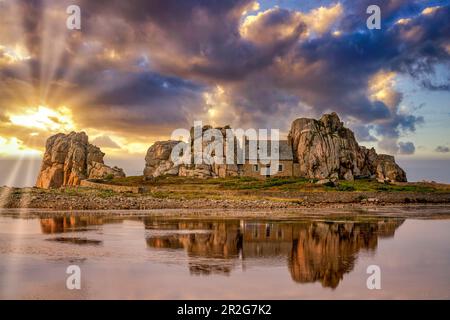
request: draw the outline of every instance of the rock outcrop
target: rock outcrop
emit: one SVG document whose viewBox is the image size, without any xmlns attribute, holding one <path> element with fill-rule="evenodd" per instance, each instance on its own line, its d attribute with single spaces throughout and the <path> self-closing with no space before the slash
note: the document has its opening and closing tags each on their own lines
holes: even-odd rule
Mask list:
<svg viewBox="0 0 450 320">
<path fill-rule="evenodd" d="M 406 182 L 406 173 L 396 164 L 393 156 L 376 153 L 375 148 L 368 149 L 358 144 L 352 131 L 344 126 L 336 113 L 323 115 L 320 120 L 300 118 L 293 122 L 288 137 L 288 142 L 294 156 L 293 162 L 298 169 L 292 175 L 321 180 L 323 184 L 334 183 L 339 179 L 352 180 L 359 177 L 375 178 L 383 182 Z M 163 175 L 174 175 L 199 178 L 237 176 L 243 175 L 242 166 L 235 160 L 235 164 L 195 164 L 175 166 L 170 158 L 172 150 L 180 142 L 176 141 L 159 141 L 150 147 L 147 153 L 144 174 L 145 178 L 151 178 Z M 207 139 L 203 139 L 202 150 L 207 150 L 211 142 Z M 227 126 L 217 128 L 225 139 Z M 191 156 L 195 159 L 195 149 L 192 141 L 191 148 Z M 202 133 L 213 127 L 203 126 Z M 192 127 L 191 132 L 191 140 L 194 141 L 194 131 Z M 234 150 L 238 148 L 236 139 Z M 222 154 L 226 153 L 226 143 Z"/>
<path fill-rule="evenodd" d="M 336 113 L 323 115 L 320 120 L 302 118 L 295 120 L 292 124 L 288 138 L 293 147 L 294 161 L 299 162 L 299 175 L 307 178 L 326 179 L 339 179 L 352 180 L 356 177 L 374 177 L 381 181 L 406 181 L 406 174 L 395 162 L 394 157 L 386 155 L 378 155 L 374 149 L 369 149 L 359 146 L 352 131 L 344 126 Z"/>
<path fill-rule="evenodd" d="M 146 163 L 145 168 L 143 173 L 145 178 L 150 178 L 157 177 L 163 175 L 178 175 L 179 171 L 179 166 L 174 166 L 174 164 L 171 160 L 171 153 L 173 149 L 180 141 L 158 141 L 153 144 L 148 150 L 145 159 Z"/>
<path fill-rule="evenodd" d="M 58 188 L 62 186 L 72 186 L 79 185 L 82 179 L 104 178 L 107 176 L 120 177 L 124 177 L 125 175 L 122 169 L 116 167 L 112 168 L 104 164 L 103 158 L 105 154 L 97 147 L 88 143 L 88 137 L 84 132 L 78 133 L 73 132 L 67 135 L 60 133 L 50 137 L 46 143 L 46 147 L 40 172 L 37 179 L 36 186 L 42 188 Z"/>
<path fill-rule="evenodd" d="M 196 155 L 196 151 L 194 147 L 193 142 L 197 137 L 194 136 L 194 128 L 191 128 L 191 150 L 192 160 L 190 165 L 179 165 L 175 166 L 171 159 L 171 154 L 174 147 L 181 142 L 172 140 L 166 141 L 160 141 L 156 142 L 149 148 L 145 159 L 146 163 L 144 171 L 144 178 L 149 179 L 160 176 L 167 175 L 200 178 L 222 177 L 231 176 L 238 176 L 240 172 L 238 166 L 233 164 L 227 165 L 224 157 L 223 164 L 193 164 L 195 156 L 202 156 L 202 154 Z M 214 128 L 220 131 L 223 137 L 226 137 L 226 130 L 230 128 L 229 126 Z M 203 139 L 202 144 L 202 150 L 207 150 L 208 146 L 211 142 L 207 139 Z M 202 127 L 202 134 L 207 130 L 213 128 L 207 125 Z M 226 152 L 226 145 L 224 141 L 223 154 L 224 156 Z M 236 143 L 235 148 L 237 148 L 237 141 Z"/>
</svg>

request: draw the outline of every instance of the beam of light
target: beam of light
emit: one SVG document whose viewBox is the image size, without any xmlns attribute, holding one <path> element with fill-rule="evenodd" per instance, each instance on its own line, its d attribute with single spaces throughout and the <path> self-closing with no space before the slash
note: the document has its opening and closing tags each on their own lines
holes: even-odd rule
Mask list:
<svg viewBox="0 0 450 320">
<path fill-rule="evenodd" d="M 28 219 L 22 219 L 23 216 L 27 214 L 29 205 L 31 200 L 31 189 L 25 189 L 25 192 L 21 194 L 19 213 L 19 220 L 15 223 L 12 224 L 13 228 L 11 231 L 13 235 L 11 246 L 14 250 L 19 250 L 22 248 L 23 238 L 25 232 L 28 225 Z M 6 290 L 11 291 L 21 285 L 21 281 L 18 270 L 20 270 L 21 266 L 21 259 L 10 259 L 6 265 L 2 289 L 2 297 L 11 292 L 6 292 Z M 22 152 L 18 160 L 15 164 L 7 179 L 7 186 L 12 186 L 17 179 L 18 174 L 22 171 L 26 161 L 24 152 L 23 154 Z M 8 198 L 11 196 L 12 188 L 6 188 L 0 191 L 0 214 L 1 214 Z M 33 165 L 34 161 L 30 160 L 26 169 L 25 179 L 26 183 L 33 180 Z M 27 145 L 34 142 L 36 138 L 34 135 L 31 135 L 23 142 Z"/>
<path fill-rule="evenodd" d="M 31 201 L 31 189 L 27 188 L 23 190 L 22 197 L 21 201 L 20 210 L 19 209 L 20 214 L 25 214 L 28 209 L 29 205 Z M 35 162 L 30 159 L 29 159 L 23 183 L 20 185 L 26 185 L 30 188 L 29 182 L 35 180 L 33 179 L 34 169 L 34 164 Z M 35 141 L 36 137 L 32 135 L 31 134 L 26 144 L 30 143 L 33 145 Z M 34 181 L 33 184 L 34 186 Z"/>
<path fill-rule="evenodd" d="M 42 22 L 41 45 L 40 68 L 40 97 L 41 101 L 47 101 L 51 88 L 53 87 L 57 71 L 66 68 L 67 59 L 64 59 L 68 53 L 66 52 L 70 46 L 68 43 L 69 38 L 71 34 L 65 27 L 66 18 L 67 18 L 66 12 L 59 7 L 46 6 L 43 13 Z M 71 58 L 76 60 L 76 56 Z"/>
<path fill-rule="evenodd" d="M 26 145 L 16 138 L 14 137 L 7 139 L 0 136 L 0 156 L 16 156 L 20 155 L 29 156 L 33 156 L 40 155 L 41 152 L 37 150 L 28 148 L 27 149 Z M 36 134 L 32 134 L 30 135 L 34 135 Z"/>
<path fill-rule="evenodd" d="M 31 63 L 32 55 L 26 43 L 26 38 L 22 36 L 28 33 L 26 31 L 24 27 L 26 25 L 23 23 L 26 18 L 23 13 L 18 2 L 9 2 L 7 7 L 9 20 L 10 21 L 6 22 L 8 26 L 8 32 L 12 35 L 17 39 L 20 39 L 14 47 L 14 54 L 16 62 L 21 62 L 24 64 L 24 68 L 20 73 L 25 79 L 32 80 L 32 72 Z"/>
<path fill-rule="evenodd" d="M 0 214 L 3 207 L 4 209 L 5 204 L 12 192 L 12 188 L 19 174 L 23 170 L 21 170 L 24 165 L 25 160 L 26 162 L 27 153 L 23 152 L 18 154 L 19 156 L 8 176 L 4 185 L 8 187 L 3 189 L 2 189 L 0 193 Z M 31 172 L 30 166 L 32 166 L 32 161 L 30 161 L 30 165 L 28 166 L 27 175 L 27 181 L 31 181 Z M 24 142 L 25 145 L 33 141 L 36 138 L 33 136 L 29 136 Z"/>
<path fill-rule="evenodd" d="M 2 189 L 0 193 L 0 209 L 4 208 L 5 205 L 12 192 L 12 188 L 10 188 L 14 183 L 19 172 L 19 170 L 23 165 L 24 157 L 26 157 L 22 154 L 17 160 L 8 177 L 6 180 L 5 186 L 7 186 L 8 187 Z"/>
</svg>

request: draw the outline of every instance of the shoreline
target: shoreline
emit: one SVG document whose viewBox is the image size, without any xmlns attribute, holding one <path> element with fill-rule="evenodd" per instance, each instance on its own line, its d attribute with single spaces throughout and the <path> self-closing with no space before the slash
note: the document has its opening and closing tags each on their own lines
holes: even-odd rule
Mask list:
<svg viewBox="0 0 450 320">
<path fill-rule="evenodd" d="M 176 193 L 161 198 L 151 194 L 128 194 L 85 188 L 77 188 L 46 190 L 35 188 L 0 188 L 0 208 L 9 209 L 37 209 L 58 211 L 101 210 L 179 210 L 225 209 L 236 210 L 283 210 L 316 208 L 325 209 L 354 208 L 380 208 L 392 206 L 403 207 L 411 207 L 424 205 L 433 206 L 439 205 L 444 206 L 450 206 L 450 192 L 388 192 L 330 191 L 286 193 L 261 191 L 255 194 L 247 195 L 224 194 L 219 198 L 207 193 L 200 197 L 190 199 L 183 197 Z"/>
<path fill-rule="evenodd" d="M 10 216 L 50 218 L 56 217 L 73 216 L 109 216 L 118 218 L 125 217 L 137 218 L 142 217 L 187 218 L 188 219 L 205 218 L 218 219 L 234 219 L 239 218 L 246 219 L 296 219 L 300 218 L 309 219 L 341 219 L 348 220 L 349 218 L 362 219 L 369 218 L 434 219 L 450 219 L 450 204 L 441 205 L 437 204 L 418 204 L 414 205 L 402 205 L 370 206 L 361 207 L 354 206 L 301 208 L 279 209 L 274 209 L 269 211 L 266 209 L 223 209 L 217 208 L 211 209 L 159 209 L 137 210 L 132 209 L 124 210 L 60 210 L 28 208 L 0 208 L 0 214 Z"/>
</svg>

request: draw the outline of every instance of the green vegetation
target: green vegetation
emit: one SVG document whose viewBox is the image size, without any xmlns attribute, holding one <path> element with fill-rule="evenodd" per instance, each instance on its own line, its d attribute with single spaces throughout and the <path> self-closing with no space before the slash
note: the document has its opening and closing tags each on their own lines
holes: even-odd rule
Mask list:
<svg viewBox="0 0 450 320">
<path fill-rule="evenodd" d="M 204 179 L 170 176 L 160 177 L 144 181 L 143 176 L 133 176 L 104 182 L 125 186 L 142 186 L 148 189 L 147 195 L 160 199 L 193 200 L 191 199 L 244 200 L 266 200 L 302 204 L 309 193 L 325 192 L 336 192 L 336 197 L 341 192 L 376 192 L 418 192 L 450 192 L 450 187 L 443 188 L 438 185 L 419 183 L 387 184 L 371 180 L 339 181 L 336 185 L 332 183 L 323 185 L 316 184 L 317 179 L 311 179 L 288 177 L 277 177 L 265 179 L 261 179 L 250 177 L 234 177 L 210 179 Z M 361 194 L 356 197 L 361 201 L 369 197 L 365 194 Z"/>
<path fill-rule="evenodd" d="M 105 176 L 104 179 L 104 180 L 108 181 L 112 181 L 114 179 L 114 175 L 113 174 L 109 174 Z"/>
<path fill-rule="evenodd" d="M 402 192 L 400 191 L 409 192 L 435 192 L 440 190 L 438 187 L 423 183 L 401 183 L 397 184 L 383 183 L 377 182 L 376 180 L 366 179 L 350 181 L 340 181 L 337 187 L 333 188 L 327 188 L 327 191 L 333 191 L 334 189 L 338 191 L 349 191 L 372 192 Z"/>
<path fill-rule="evenodd" d="M 143 176 L 131 176 L 124 178 L 117 178 L 110 181 L 103 181 L 106 183 L 125 186 L 144 186 L 156 188 L 160 191 L 163 189 L 173 190 L 190 189 L 200 192 L 211 190 L 224 190 L 237 191 L 241 190 L 245 191 L 260 190 L 297 191 L 310 191 L 363 192 L 429 192 L 450 191 L 450 186 L 426 183 L 381 183 L 372 179 L 364 179 L 352 181 L 339 181 L 336 186 L 332 183 L 321 185 L 314 183 L 318 180 L 292 177 L 277 177 L 264 179 L 260 179 L 251 177 L 235 177 L 208 179 L 204 179 L 170 176 L 160 177 L 144 181 Z"/>
<path fill-rule="evenodd" d="M 132 177 L 97 180 L 95 182 L 125 186 L 141 186 L 147 191 L 143 194 L 123 193 L 84 187 L 69 187 L 57 189 L 46 190 L 30 188 L 26 189 L 12 189 L 11 194 L 32 193 L 51 193 L 56 195 L 80 197 L 87 196 L 97 196 L 103 198 L 108 198 L 120 195 L 122 197 L 133 197 L 150 196 L 160 199 L 167 199 L 188 200 L 192 199 L 243 200 L 265 200 L 286 202 L 300 204 L 312 195 L 322 192 L 332 192 L 329 196 L 339 198 L 339 192 L 355 192 L 354 199 L 360 201 L 376 196 L 368 193 L 379 193 L 383 192 L 396 193 L 405 193 L 405 202 L 419 202 L 420 193 L 429 193 L 450 192 L 450 185 L 427 183 L 380 183 L 375 180 L 340 181 L 335 184 L 318 185 L 316 179 L 311 179 L 288 177 L 278 177 L 263 179 L 248 177 L 234 177 L 211 179 L 204 179 L 168 176 L 144 181 L 143 176 L 130 176 Z M 409 196 L 410 192 L 419 194 L 419 199 L 416 195 Z"/>
</svg>

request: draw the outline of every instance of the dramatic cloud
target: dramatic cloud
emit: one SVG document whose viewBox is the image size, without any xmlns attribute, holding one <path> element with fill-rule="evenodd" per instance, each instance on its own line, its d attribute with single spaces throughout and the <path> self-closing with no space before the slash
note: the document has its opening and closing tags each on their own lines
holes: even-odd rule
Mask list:
<svg viewBox="0 0 450 320">
<path fill-rule="evenodd" d="M 402 107 L 406 95 L 398 86 L 398 77 L 407 76 L 424 90 L 448 92 L 450 60 L 450 13 L 448 1 L 435 1 L 429 6 L 427 1 L 391 0 L 332 1 L 308 2 L 307 11 L 288 5 L 270 6 L 263 1 L 243 0 L 218 1 L 202 0 L 97 0 L 92 0 L 0 1 L 0 18 L 4 27 L 0 31 L 0 135 L 11 145 L 14 137 L 26 145 L 34 147 L 55 130 L 68 130 L 69 126 L 57 122 L 54 115 L 38 113 L 40 105 L 57 114 L 65 114 L 74 129 L 87 131 L 92 135 L 109 137 L 122 146 L 127 146 L 131 140 L 144 146 L 158 139 L 165 139 L 175 127 L 190 127 L 196 118 L 217 125 L 268 127 L 280 128 L 286 134 L 292 119 L 303 116 L 318 116 L 324 112 L 335 111 L 354 129 L 360 141 L 375 142 L 386 152 L 412 154 L 415 150 L 413 142 L 399 142 L 415 132 L 418 125 L 426 125 L 424 117 Z M 82 9 L 82 31 L 68 31 L 65 27 L 65 8 L 70 4 L 78 4 Z M 366 7 L 375 3 L 381 7 L 383 21 L 381 30 L 366 30 Z M 33 119 L 33 111 L 40 117 L 41 127 L 26 125 L 13 119 Z M 447 76 L 439 78 L 437 66 Z"/>
</svg>

